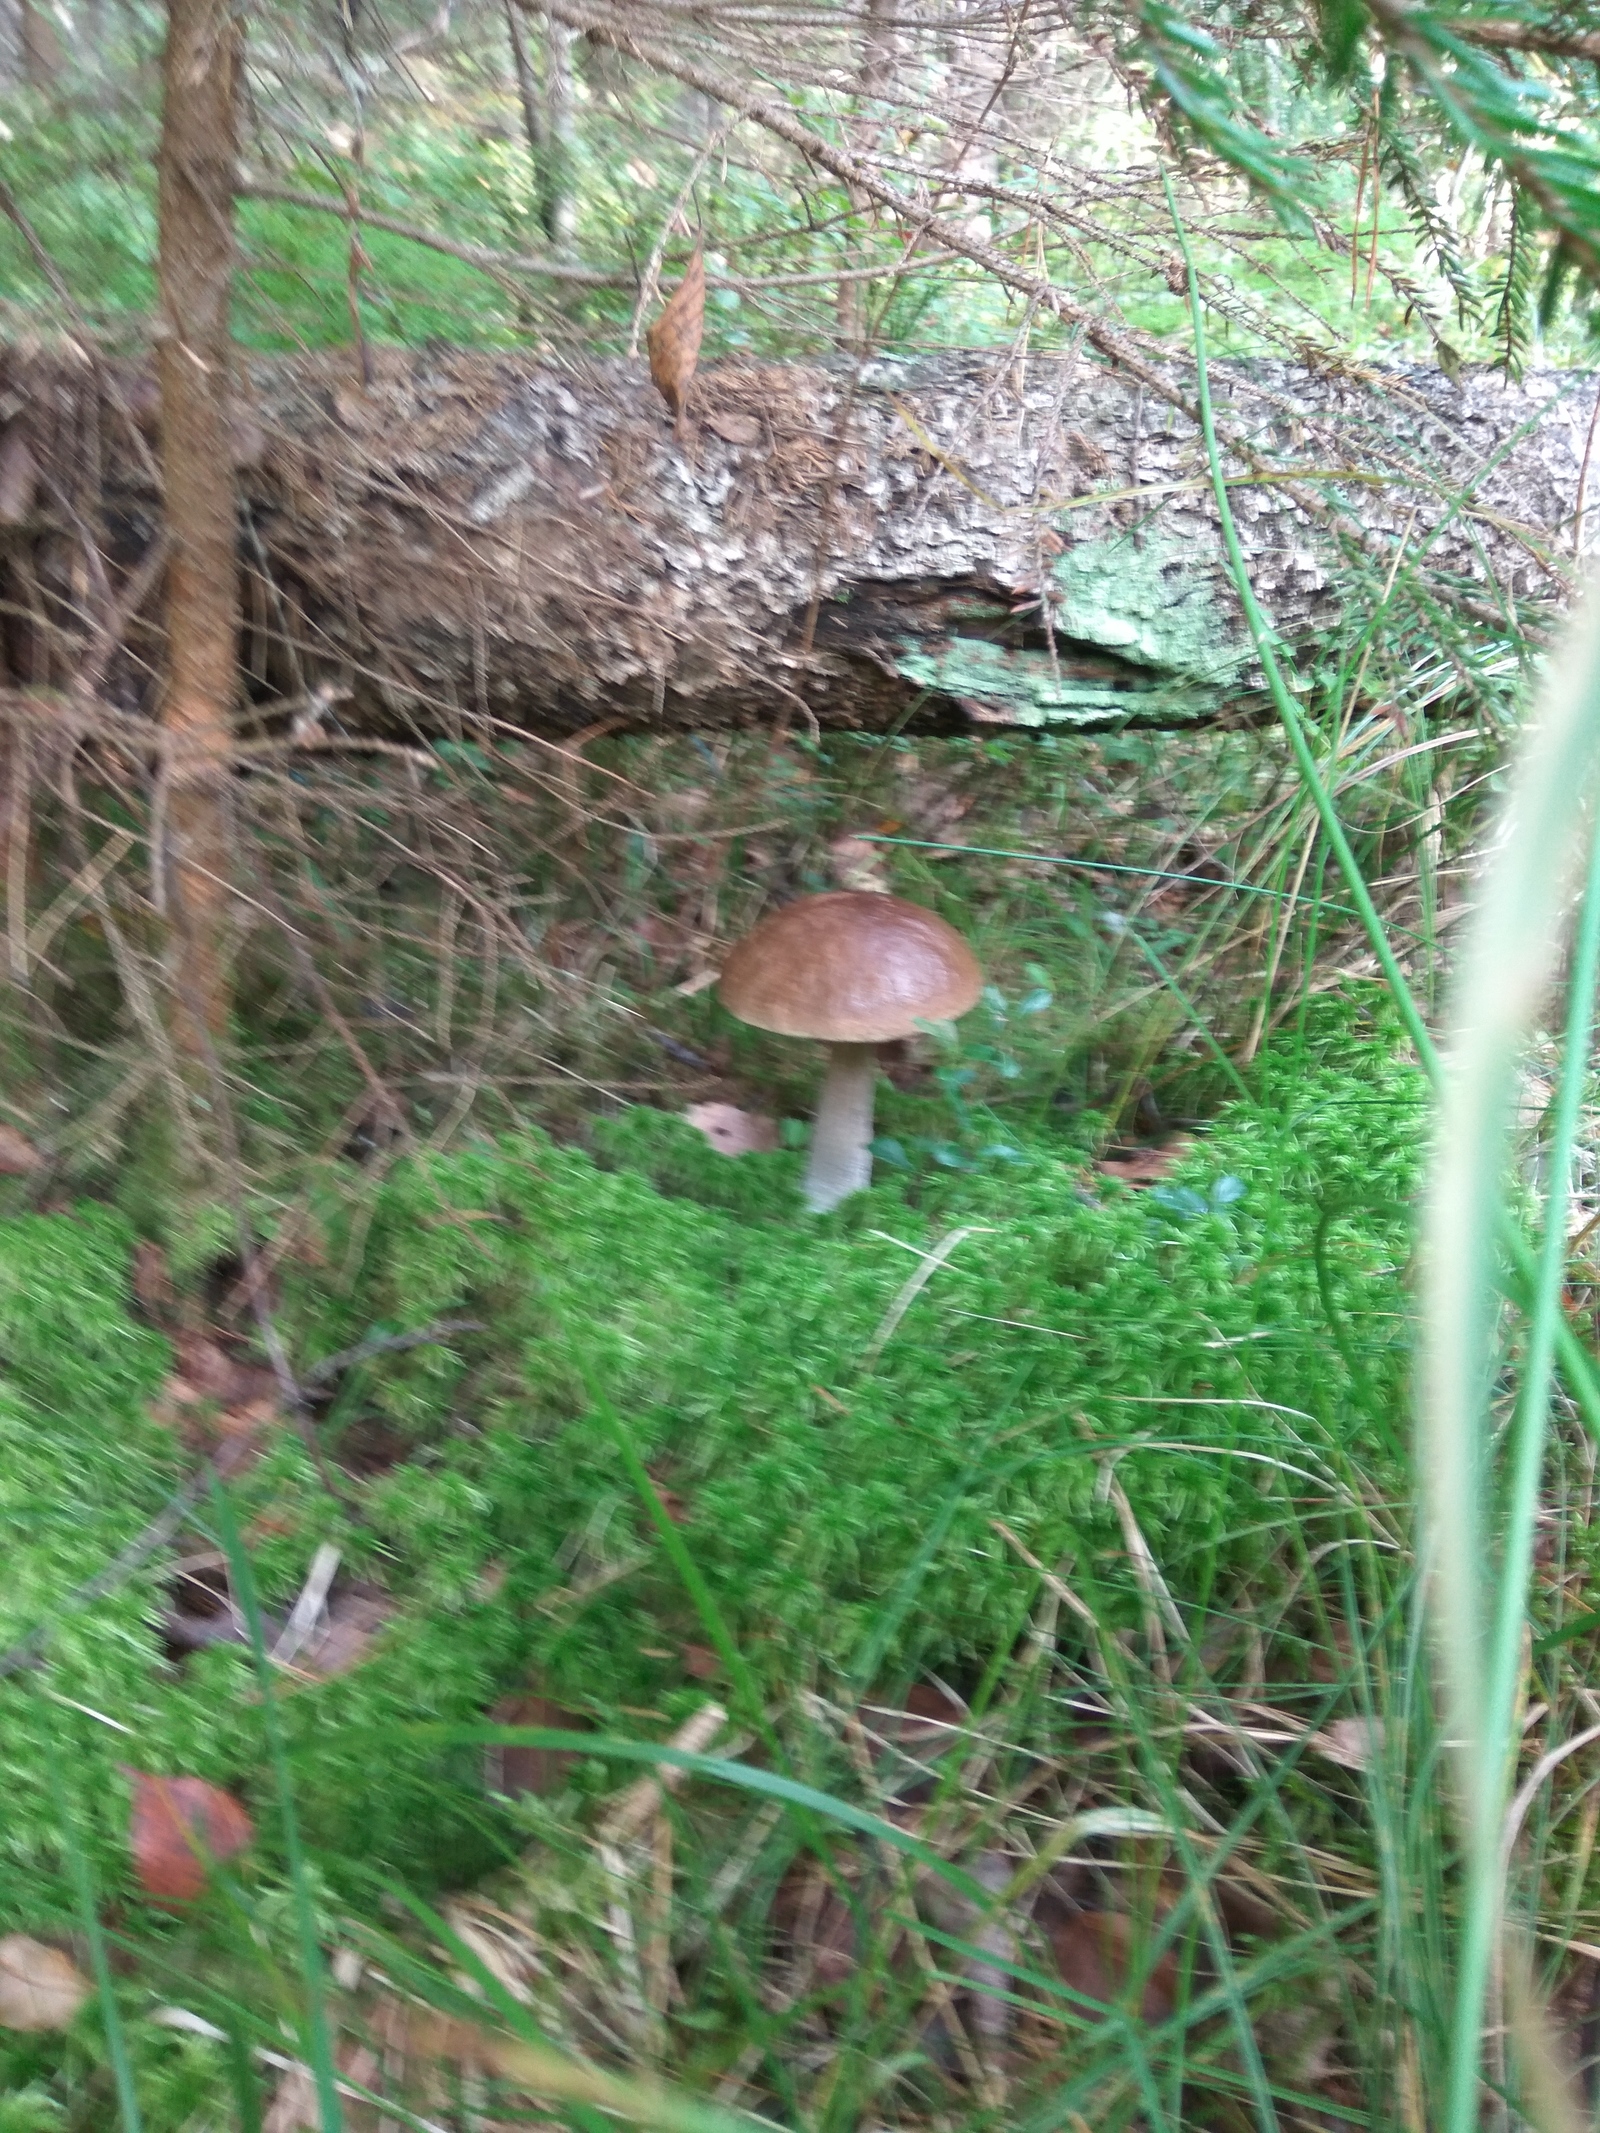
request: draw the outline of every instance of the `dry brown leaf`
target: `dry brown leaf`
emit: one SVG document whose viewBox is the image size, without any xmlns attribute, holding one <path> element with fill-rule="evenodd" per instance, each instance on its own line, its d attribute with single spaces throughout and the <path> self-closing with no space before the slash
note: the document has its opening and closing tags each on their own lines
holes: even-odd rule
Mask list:
<svg viewBox="0 0 1600 2133">
<path fill-rule="evenodd" d="M 647 333 L 650 375 L 682 431 L 690 385 L 696 370 L 703 332 L 706 285 L 703 252 L 698 246 L 681 282 Z"/>
<path fill-rule="evenodd" d="M 1107 2008 L 1125 2001 L 1131 1972 L 1137 1967 L 1137 1951 L 1131 1921 L 1118 1912 L 1081 1911 L 1062 1918 L 1050 1930 L 1049 1936 L 1061 1981 L 1075 1992 Z M 1142 1989 L 1138 2011 L 1144 2021 L 1157 2024 L 1170 2018 L 1176 2005 L 1178 1974 L 1176 1958 L 1170 1949 L 1151 1968 Z"/>
<path fill-rule="evenodd" d="M 725 442 L 736 445 L 745 445 L 758 442 L 762 434 L 760 421 L 755 416 L 724 413 L 711 413 L 704 418 L 705 426 Z"/>
<path fill-rule="evenodd" d="M 884 870 L 885 856 L 882 848 L 860 837 L 847 835 L 834 840 L 828 846 L 829 863 L 836 880 L 843 889 L 887 893 L 889 886 Z"/>
<path fill-rule="evenodd" d="M 209 1445 L 220 1438 L 243 1440 L 272 1420 L 278 1409 L 278 1391 L 275 1373 L 267 1367 L 237 1362 L 215 1341 L 201 1334 L 179 1333 L 174 1339 L 178 1367 L 165 1382 L 151 1409 L 153 1419 L 178 1431 L 195 1444 Z"/>
<path fill-rule="evenodd" d="M 1157 1183 L 1166 1178 L 1188 1153 L 1193 1143 L 1189 1136 L 1178 1136 L 1161 1144 L 1125 1149 L 1108 1150 L 1094 1166 L 1100 1175 L 1136 1187 Z"/>
<path fill-rule="evenodd" d="M 1348 1769 L 1359 1770 L 1367 1768 L 1384 1744 L 1381 1722 L 1363 1717 L 1349 1717 L 1334 1720 L 1313 1734 L 1310 1745 L 1327 1760 Z"/>
<path fill-rule="evenodd" d="M 0 1939 L 0 2027 L 18 2031 L 46 2031 L 67 2027 L 90 1992 L 90 1985 L 64 1953 L 25 1935 L 13 1934 Z"/>
<path fill-rule="evenodd" d="M 211 1866 L 235 1855 L 254 1839 L 253 1823 L 233 1796 L 199 1778 L 157 1776 L 122 1766 L 134 1795 L 129 1839 L 137 1878 L 145 1893 L 162 1903 L 186 1902 L 201 1895 Z"/>
<path fill-rule="evenodd" d="M 158 1321 L 168 1318 L 176 1304 L 176 1295 L 165 1251 L 157 1242 L 142 1239 L 135 1248 L 132 1273 L 133 1295 L 149 1317 Z"/>
<path fill-rule="evenodd" d="M 45 1159 L 17 1130 L 0 1123 L 0 1175 L 22 1176 L 31 1174 L 44 1166 Z"/>
<path fill-rule="evenodd" d="M 297 1670 L 325 1679 L 348 1671 L 367 1658 L 371 1645 L 395 1612 L 394 1603 L 382 1596 L 347 1592 L 333 1595 L 327 1606 L 325 1631 L 294 1659 Z"/>
<path fill-rule="evenodd" d="M 275 1373 L 266 1366 L 239 1362 L 215 1341 L 201 1334 L 180 1333 L 174 1341 L 180 1374 L 202 1398 L 212 1399 L 225 1408 L 245 1407 L 262 1400 L 275 1400 L 278 1387 Z"/>
<path fill-rule="evenodd" d="M 647 1468 L 650 1480 L 663 1510 L 671 1522 L 681 1525 L 689 1520 L 690 1508 L 686 1499 L 678 1492 L 661 1480 L 655 1468 Z"/>
<path fill-rule="evenodd" d="M 262 2133 L 304 2133 L 304 2129 L 317 2129 L 322 2122 L 319 2102 L 311 2074 L 303 2065 L 295 2064 L 288 2068 L 275 2091 L 262 2124 Z"/>
<path fill-rule="evenodd" d="M 698 1680 L 710 1680 L 719 1677 L 723 1670 L 722 1661 L 714 1650 L 701 1644 L 687 1643 L 681 1647 L 681 1657 L 685 1670 L 691 1678 Z"/>
<path fill-rule="evenodd" d="M 522 1795 L 551 1796 L 562 1791 L 575 1756 L 571 1753 L 514 1743 L 491 1743 L 486 1752 L 486 1780 L 490 1790 L 511 1796 Z M 525 1694 L 503 1698 L 489 1713 L 492 1722 L 506 1727 L 568 1731 L 592 1731 L 589 1719 L 571 1712 L 540 1694 Z"/>
<path fill-rule="evenodd" d="M 779 1146 L 777 1121 L 766 1114 L 750 1112 L 728 1103 L 709 1102 L 688 1107 L 684 1114 L 686 1121 L 702 1133 L 718 1153 L 731 1158 L 754 1152 L 771 1152 Z"/>
</svg>

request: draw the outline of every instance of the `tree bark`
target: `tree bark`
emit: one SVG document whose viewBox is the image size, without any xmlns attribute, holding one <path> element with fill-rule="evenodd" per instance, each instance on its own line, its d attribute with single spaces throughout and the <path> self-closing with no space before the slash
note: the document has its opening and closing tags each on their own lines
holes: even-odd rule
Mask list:
<svg viewBox="0 0 1600 2133">
<path fill-rule="evenodd" d="M 546 16 L 544 32 L 546 108 L 544 169 L 541 174 L 541 219 L 545 234 L 559 255 L 570 249 L 576 233 L 575 108 L 573 73 L 574 32 L 570 26 Z"/>
<path fill-rule="evenodd" d="M 461 737 L 507 724 L 562 737 L 604 720 L 642 730 L 790 723 L 869 730 L 1171 726 L 1260 715 L 1266 709 L 1222 553 L 1205 459 L 1192 421 L 1116 371 L 1080 357 L 979 355 L 802 366 L 714 365 L 696 377 L 683 445 L 639 362 L 543 367 L 501 354 L 377 349 L 370 391 L 352 354 L 253 363 L 254 406 L 233 416 L 174 337 L 162 370 L 192 412 L 167 426 L 171 521 L 188 526 L 183 569 L 174 568 L 169 723 L 200 769 L 222 760 L 233 659 L 228 449 L 241 464 L 249 621 L 243 661 L 257 706 L 248 745 L 334 744 L 342 734 Z M 1495 375 L 1333 378 L 1279 364 L 1217 364 L 1218 417 L 1240 440 L 1227 465 L 1257 594 L 1289 643 L 1314 658 L 1387 597 L 1389 635 L 1412 626 L 1419 655 L 1464 676 L 1516 626 L 1544 629 L 1566 600 L 1596 381 L 1543 372 L 1512 388 Z M 47 476 L 38 495 L 71 490 L 89 433 L 110 445 L 106 491 L 58 523 L 46 504 L 0 539 L 0 682 L 70 686 L 67 653 L 98 621 L 73 611 L 73 572 L 50 560 L 99 510 L 113 587 L 130 585 L 161 519 L 123 423 L 78 374 L 41 359 L 0 366 Z M 159 613 L 134 619 L 95 693 L 108 714 L 147 718 L 162 653 Z M 23 563 L 50 592 L 51 644 L 40 649 L 23 618 Z M 210 775 L 188 797 L 190 840 L 216 838 Z M 189 841 L 187 894 L 203 899 L 216 869 Z M 149 387 L 113 367 L 104 376 L 137 410 Z M 179 448 L 198 415 L 204 440 Z"/>
<path fill-rule="evenodd" d="M 168 546 L 162 786 L 165 840 L 155 862 L 174 925 L 175 1034 L 180 1055 L 199 1060 L 226 1025 L 227 993 L 223 948 L 229 898 L 226 787 L 238 677 L 237 505 L 231 445 L 231 331 L 238 24 L 228 0 L 169 0 L 159 161 L 160 449 Z"/>
</svg>

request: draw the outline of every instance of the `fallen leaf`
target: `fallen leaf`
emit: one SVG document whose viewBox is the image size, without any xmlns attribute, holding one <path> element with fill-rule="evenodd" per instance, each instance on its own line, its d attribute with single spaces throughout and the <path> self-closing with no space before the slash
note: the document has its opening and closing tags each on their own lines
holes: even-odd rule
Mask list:
<svg viewBox="0 0 1600 2133">
<path fill-rule="evenodd" d="M 253 1841 L 254 1826 L 242 1806 L 228 1793 L 198 1778 L 158 1776 L 121 1766 L 134 1794 L 129 1838 L 137 1879 L 146 1894 L 163 1903 L 191 1901 L 203 1892 L 211 1866 L 234 1856 Z"/>
<path fill-rule="evenodd" d="M 1381 1722 L 1363 1717 L 1349 1717 L 1331 1721 L 1312 1735 L 1310 1745 L 1328 1761 L 1352 1770 L 1366 1769 L 1383 1746 L 1383 1731 Z"/>
<path fill-rule="evenodd" d="M 303 2065 L 295 2064 L 287 2069 L 274 2093 L 262 2123 L 262 2133 L 305 2133 L 322 2125 L 320 2106 L 311 2074 Z"/>
<path fill-rule="evenodd" d="M 1074 1992 L 1106 2009 L 1125 2002 L 1131 1972 L 1139 1966 L 1131 1921 L 1119 1912 L 1080 1911 L 1060 1919 L 1048 1933 L 1061 1981 Z M 1155 2023 L 1170 2019 L 1176 2004 L 1178 1972 L 1175 1956 L 1170 1949 L 1150 1968 L 1141 1992 L 1138 2011 L 1144 2022 Z"/>
<path fill-rule="evenodd" d="M 698 1680 L 710 1680 L 718 1677 L 722 1671 L 722 1662 L 714 1650 L 701 1644 L 688 1643 L 681 1648 L 681 1657 L 685 1670 L 691 1678 Z"/>
<path fill-rule="evenodd" d="M 833 840 L 828 847 L 829 860 L 835 878 L 843 889 L 888 893 L 888 882 L 884 872 L 885 857 L 881 847 L 862 838 L 848 835 Z"/>
<path fill-rule="evenodd" d="M 845 1892 L 860 1878 L 853 1868 L 834 1862 L 831 1882 L 806 1863 L 789 1866 L 773 1898 L 771 1920 L 777 1934 L 799 1960 L 807 1988 L 834 1989 L 850 1980 L 859 1961 L 864 1933 L 870 1929 L 858 1916 Z"/>
<path fill-rule="evenodd" d="M 574 1758 L 573 1753 L 513 1743 L 491 1743 L 485 1752 L 485 1775 L 489 1790 L 514 1797 L 518 1795 L 552 1796 L 562 1790 Z M 489 1712 L 493 1723 L 509 1727 L 572 1731 L 591 1731 L 590 1721 L 541 1695 L 530 1693 L 503 1698 Z"/>
<path fill-rule="evenodd" d="M 132 1273 L 132 1289 L 136 1299 L 148 1316 L 160 1322 L 169 1316 L 176 1300 L 175 1292 L 166 1255 L 159 1243 L 146 1239 L 139 1242 L 135 1249 Z"/>
<path fill-rule="evenodd" d="M 678 1492 L 660 1482 L 652 1472 L 650 1477 L 657 1497 L 668 1519 L 677 1526 L 688 1522 L 690 1512 L 687 1500 Z"/>
<path fill-rule="evenodd" d="M 178 1334 L 175 1342 L 180 1374 L 202 1397 L 213 1400 L 225 1408 L 246 1407 L 264 1399 L 275 1401 L 278 1389 L 276 1374 L 266 1366 L 239 1362 L 215 1341 L 200 1334 Z"/>
<path fill-rule="evenodd" d="M 759 441 L 762 433 L 760 421 L 753 416 L 736 414 L 712 413 L 704 418 L 706 427 L 725 442 L 736 445 L 746 445 Z"/>
<path fill-rule="evenodd" d="M 0 1939 L 0 2027 L 18 2031 L 45 2031 L 67 2027 L 90 1992 L 90 1985 L 64 1953 L 25 1935 L 13 1934 Z"/>
<path fill-rule="evenodd" d="M 366 1658 L 372 1644 L 395 1612 L 394 1603 L 381 1595 L 346 1592 L 335 1594 L 327 1605 L 325 1629 L 293 1662 L 298 1670 L 323 1680 L 350 1670 Z"/>
<path fill-rule="evenodd" d="M 0 1123 L 0 1175 L 23 1176 L 31 1174 L 44 1166 L 45 1159 L 17 1130 Z"/>
<path fill-rule="evenodd" d="M 1133 1148 L 1108 1150 L 1093 1166 L 1101 1176 L 1135 1187 L 1157 1183 L 1167 1177 L 1189 1152 L 1193 1141 L 1187 1136 L 1179 1136 L 1164 1143 Z"/>
<path fill-rule="evenodd" d="M 771 1152 L 780 1145 L 776 1119 L 764 1114 L 749 1112 L 731 1104 L 709 1102 L 689 1107 L 684 1114 L 687 1122 L 702 1132 L 717 1152 L 730 1158 L 753 1152 Z"/>
<path fill-rule="evenodd" d="M 208 1448 L 220 1438 L 244 1439 L 274 1418 L 279 1404 L 276 1373 L 264 1366 L 238 1362 L 217 1342 L 202 1334 L 180 1333 L 174 1339 L 178 1366 L 164 1383 L 151 1409 L 153 1419 L 182 1433 L 188 1440 Z"/>
<path fill-rule="evenodd" d="M 703 252 L 698 246 L 681 282 L 647 333 L 650 375 L 674 417 L 678 430 L 682 430 L 690 384 L 696 369 L 703 331 L 706 286 Z"/>
</svg>

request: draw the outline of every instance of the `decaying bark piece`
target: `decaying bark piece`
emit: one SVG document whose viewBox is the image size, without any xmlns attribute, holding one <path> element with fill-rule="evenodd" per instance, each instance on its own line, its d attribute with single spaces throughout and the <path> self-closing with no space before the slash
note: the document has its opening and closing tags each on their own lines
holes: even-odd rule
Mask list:
<svg viewBox="0 0 1600 2133">
<path fill-rule="evenodd" d="M 648 729 L 815 722 L 821 727 L 1156 727 L 1254 715 L 1264 708 L 1223 560 L 1204 458 L 1191 420 L 1084 353 L 1013 360 L 1009 353 L 812 366 L 720 363 L 697 373 L 693 434 L 678 440 L 641 361 L 541 366 L 502 353 L 378 350 L 370 390 L 350 354 L 252 364 L 252 449 L 244 454 L 245 669 L 270 734 L 494 732 L 494 720 L 562 736 L 604 721 Z M 1428 370 L 1338 379 L 1266 362 L 1215 367 L 1222 423 L 1240 442 L 1227 467 L 1259 598 L 1292 644 L 1321 647 L 1344 625 L 1347 589 L 1376 604 L 1399 560 L 1397 588 L 1431 643 L 1453 615 L 1468 646 L 1553 616 L 1569 592 L 1571 529 L 1595 389 L 1593 381 L 1545 372 L 1514 388 L 1489 374 L 1454 382 Z M 29 404 L 30 448 L 53 478 L 93 418 L 110 466 L 97 514 L 122 585 L 159 524 L 159 506 L 84 371 L 35 363 L 12 382 Z M 137 655 L 111 661 L 99 694 L 121 710 L 142 714 L 161 646 L 149 609 Z M 7 651 L 11 685 L 60 670 L 13 625 Z M 36 539 L 60 545 L 71 529 L 53 521 Z"/>
</svg>

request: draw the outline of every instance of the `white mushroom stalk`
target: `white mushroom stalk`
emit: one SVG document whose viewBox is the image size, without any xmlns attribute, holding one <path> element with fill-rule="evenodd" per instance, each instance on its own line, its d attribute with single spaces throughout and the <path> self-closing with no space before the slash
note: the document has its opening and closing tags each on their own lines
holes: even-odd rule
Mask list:
<svg viewBox="0 0 1600 2133">
<path fill-rule="evenodd" d="M 848 1196 L 867 1188 L 871 1181 L 874 1101 L 878 1066 L 875 1045 L 838 1043 L 829 1046 L 829 1062 L 813 1123 L 808 1164 L 803 1189 L 805 1203 L 812 1212 L 827 1212 Z"/>
</svg>

